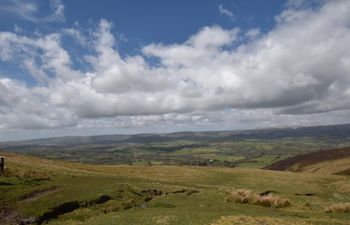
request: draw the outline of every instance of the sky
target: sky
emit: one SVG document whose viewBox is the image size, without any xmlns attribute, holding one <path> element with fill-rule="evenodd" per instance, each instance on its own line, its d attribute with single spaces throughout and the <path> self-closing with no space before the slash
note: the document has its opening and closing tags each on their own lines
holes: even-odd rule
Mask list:
<svg viewBox="0 0 350 225">
<path fill-rule="evenodd" d="M 56 136 L 175 132 L 180 131 L 235 130 L 274 127 L 290 127 L 350 123 L 350 0 L 196 0 L 186 1 L 144 0 L 93 1 L 75 0 L 0 0 L 0 141 L 5 141 Z"/>
</svg>

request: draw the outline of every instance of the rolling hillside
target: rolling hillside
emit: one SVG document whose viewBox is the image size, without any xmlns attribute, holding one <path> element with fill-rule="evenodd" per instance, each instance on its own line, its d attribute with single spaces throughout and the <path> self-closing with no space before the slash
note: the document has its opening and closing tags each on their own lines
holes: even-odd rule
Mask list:
<svg viewBox="0 0 350 225">
<path fill-rule="evenodd" d="M 350 181 L 347 177 L 250 169 L 176 166 L 127 166 L 93 165 L 50 160 L 29 156 L 1 152 L 6 158 L 7 165 L 5 173 L 0 176 L 0 224 L 22 224 L 79 225 L 83 224 L 92 225 L 106 225 L 111 224 L 132 225 L 191 225 L 279 224 L 290 225 L 294 224 L 335 225 L 348 225 L 348 213 L 326 213 L 324 208 L 335 203 L 343 203 L 350 202 Z M 256 200 L 229 200 L 235 197 L 236 193 L 254 193 Z M 286 200 L 288 204 L 274 207 L 275 201 Z"/>
</svg>

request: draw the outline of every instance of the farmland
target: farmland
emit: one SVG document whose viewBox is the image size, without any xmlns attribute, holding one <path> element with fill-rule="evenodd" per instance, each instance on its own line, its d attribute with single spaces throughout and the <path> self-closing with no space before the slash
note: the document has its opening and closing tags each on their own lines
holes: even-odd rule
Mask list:
<svg viewBox="0 0 350 225">
<path fill-rule="evenodd" d="M 121 165 L 175 165 L 208 166 L 238 167 L 261 168 L 276 161 L 289 157 L 325 149 L 330 149 L 350 146 L 350 139 L 347 135 L 350 131 L 350 125 L 336 125 L 332 126 L 317 127 L 274 129 L 239 131 L 197 132 L 186 132 L 162 134 L 118 135 L 83 137 L 66 137 L 16 142 L 0 143 L 0 148 L 10 152 L 21 153 L 49 159 L 98 164 Z"/>
</svg>

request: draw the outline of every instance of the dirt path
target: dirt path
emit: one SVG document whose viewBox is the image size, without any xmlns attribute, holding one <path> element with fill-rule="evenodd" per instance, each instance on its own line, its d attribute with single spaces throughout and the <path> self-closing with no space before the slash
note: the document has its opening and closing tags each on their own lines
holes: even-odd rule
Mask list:
<svg viewBox="0 0 350 225">
<path fill-rule="evenodd" d="M 60 188 L 59 188 L 55 186 L 53 186 L 43 189 L 34 191 L 28 194 L 21 197 L 21 201 L 27 202 L 34 201 L 43 197 L 45 197 L 49 195 L 60 191 L 64 189 Z"/>
</svg>

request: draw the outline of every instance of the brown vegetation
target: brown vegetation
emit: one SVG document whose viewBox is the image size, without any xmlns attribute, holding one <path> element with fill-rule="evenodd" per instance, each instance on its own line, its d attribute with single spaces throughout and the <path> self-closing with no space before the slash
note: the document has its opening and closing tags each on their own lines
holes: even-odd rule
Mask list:
<svg viewBox="0 0 350 225">
<path fill-rule="evenodd" d="M 228 196 L 227 201 L 243 204 L 250 204 L 257 205 L 265 207 L 269 207 L 280 208 L 286 207 L 290 205 L 290 200 L 271 194 L 264 195 L 260 195 L 250 190 L 242 189 L 238 189 L 238 190 L 227 192 Z"/>
<path fill-rule="evenodd" d="M 350 203 L 339 203 L 335 204 L 332 204 L 326 207 L 324 210 L 326 213 L 333 213 L 331 212 L 340 213 L 350 213 Z"/>
<path fill-rule="evenodd" d="M 218 220 L 213 223 L 209 224 L 212 225 L 248 225 L 246 224 L 253 225 L 311 225 L 310 223 L 303 221 L 299 219 L 296 219 L 292 221 L 288 220 L 275 218 L 271 217 L 265 217 L 245 216 L 223 216 Z"/>
</svg>

